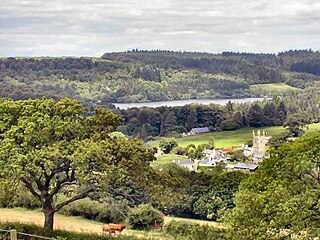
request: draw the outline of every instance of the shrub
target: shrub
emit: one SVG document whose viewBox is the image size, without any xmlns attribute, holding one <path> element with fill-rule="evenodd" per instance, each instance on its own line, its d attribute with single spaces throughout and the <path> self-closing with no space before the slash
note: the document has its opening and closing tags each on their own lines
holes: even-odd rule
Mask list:
<svg viewBox="0 0 320 240">
<path fill-rule="evenodd" d="M 6 194 L 10 190 L 6 189 L 2 189 L 1 192 L 2 193 L 0 197 L 0 207 L 7 207 L 11 208 L 16 207 L 20 207 L 29 209 L 33 209 L 40 208 L 41 204 L 38 199 L 35 198 L 30 192 L 25 190 L 25 188 L 21 186 L 17 186 L 17 187 L 14 192 L 10 192 L 10 196 L 6 196 Z"/>
<path fill-rule="evenodd" d="M 170 234 L 170 235 L 174 236 L 174 238 L 178 240 L 178 239 L 197 240 L 214 239 L 215 240 L 224 240 L 229 239 L 227 235 L 227 230 L 223 228 L 219 228 L 213 227 L 206 225 L 201 225 L 193 223 L 182 221 L 171 221 L 165 228 L 166 233 Z"/>
<path fill-rule="evenodd" d="M 164 217 L 163 213 L 149 205 L 150 204 L 143 204 L 134 208 L 130 213 L 128 218 L 129 222 L 133 229 L 150 229 L 155 222 L 157 223 L 161 223 L 161 225 L 164 221 Z"/>
<path fill-rule="evenodd" d="M 89 219 L 107 223 L 117 223 L 121 222 L 125 220 L 128 209 L 127 205 L 124 203 L 102 203 L 87 198 L 85 199 L 79 200 L 68 205 L 64 207 L 60 212 L 66 215 L 79 216 Z"/>
<path fill-rule="evenodd" d="M 191 234 L 192 229 L 193 229 L 200 226 L 199 224 L 183 221 L 172 221 L 165 227 L 165 231 L 171 235 L 176 236 L 187 236 Z"/>
<path fill-rule="evenodd" d="M 180 155 L 186 155 L 187 153 L 186 149 L 180 146 L 177 146 L 173 151 L 175 154 Z"/>
</svg>

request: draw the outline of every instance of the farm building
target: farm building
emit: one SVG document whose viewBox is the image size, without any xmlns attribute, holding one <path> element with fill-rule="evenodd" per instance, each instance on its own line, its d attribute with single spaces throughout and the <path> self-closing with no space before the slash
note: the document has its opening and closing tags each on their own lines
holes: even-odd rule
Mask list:
<svg viewBox="0 0 320 240">
<path fill-rule="evenodd" d="M 196 171 L 197 169 L 197 164 L 195 163 L 190 159 L 185 159 L 181 160 L 173 160 L 172 162 L 178 165 L 186 168 L 190 170 L 191 171 Z"/>
<path fill-rule="evenodd" d="M 226 167 L 227 171 L 237 171 L 254 172 L 258 167 L 259 166 L 253 163 L 241 162 L 239 162 L 241 163 L 233 164 L 228 164 Z"/>
<path fill-rule="evenodd" d="M 201 128 L 192 128 L 190 132 L 189 131 L 189 135 L 197 135 L 207 133 L 211 132 L 210 131 L 208 127 L 205 127 Z"/>
<path fill-rule="evenodd" d="M 218 151 L 214 149 L 212 150 L 205 149 L 203 152 L 203 154 L 206 156 L 199 162 L 199 166 L 207 166 L 205 167 L 215 166 L 218 164 L 223 163 L 227 163 L 228 158 L 229 159 L 222 151 Z"/>
</svg>

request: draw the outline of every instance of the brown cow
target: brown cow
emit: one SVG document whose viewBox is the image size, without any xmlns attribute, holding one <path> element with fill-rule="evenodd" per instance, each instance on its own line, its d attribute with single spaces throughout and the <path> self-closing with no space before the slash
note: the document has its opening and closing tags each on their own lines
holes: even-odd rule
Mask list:
<svg viewBox="0 0 320 240">
<path fill-rule="evenodd" d="M 117 233 L 121 233 L 126 226 L 125 224 L 110 224 L 102 226 L 103 233 L 104 232 L 105 232 L 109 234 L 115 233 L 119 232 Z"/>
<path fill-rule="evenodd" d="M 155 221 L 152 225 L 153 227 L 153 228 L 157 229 L 161 231 L 163 230 L 163 223 L 160 223 Z"/>
</svg>

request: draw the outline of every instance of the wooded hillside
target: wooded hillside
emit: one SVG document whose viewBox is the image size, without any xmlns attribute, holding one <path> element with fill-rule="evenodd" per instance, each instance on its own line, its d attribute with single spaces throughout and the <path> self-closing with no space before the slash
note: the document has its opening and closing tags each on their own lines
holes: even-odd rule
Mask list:
<svg viewBox="0 0 320 240">
<path fill-rule="evenodd" d="M 57 99 L 68 97 L 80 100 L 86 103 L 99 103 L 153 101 L 198 98 L 220 98 L 266 96 L 271 96 L 274 91 L 257 91 L 257 88 L 250 88 L 250 85 L 270 83 L 286 83 L 291 86 L 303 89 L 320 83 L 320 53 L 309 50 L 293 50 L 277 54 L 260 54 L 225 52 L 218 54 L 183 52 L 157 51 L 142 51 L 135 50 L 121 53 L 106 53 L 100 58 L 6 58 L 0 59 L 0 97 L 9 97 L 15 99 L 37 98 L 45 96 Z"/>
</svg>

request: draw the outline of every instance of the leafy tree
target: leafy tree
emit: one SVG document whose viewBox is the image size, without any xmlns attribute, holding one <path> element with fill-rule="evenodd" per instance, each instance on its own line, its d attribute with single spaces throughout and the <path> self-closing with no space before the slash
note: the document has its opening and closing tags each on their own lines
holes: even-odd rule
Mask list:
<svg viewBox="0 0 320 240">
<path fill-rule="evenodd" d="M 115 157 L 109 153 L 108 145 L 114 141 L 120 145 L 120 140 L 109 138 L 109 134 L 115 130 L 122 120 L 120 116 L 114 114 L 102 108 L 96 108 L 92 115 L 87 115 L 86 111 L 79 102 L 67 99 L 62 100 L 57 102 L 51 99 L 21 101 L 1 100 L 0 105 L 0 130 L 1 134 L 0 149 L 0 161 L 1 183 L 6 187 L 8 182 L 15 182 L 23 185 L 41 204 L 45 216 L 44 227 L 48 229 L 53 229 L 54 214 L 64 206 L 70 203 L 83 198 L 100 189 L 103 184 L 107 184 L 110 176 L 109 171 L 111 170 L 110 163 Z M 69 198 L 59 203 L 55 202 L 57 194 L 67 191 Z M 6 193 L 1 189 L 1 195 Z"/>
<path fill-rule="evenodd" d="M 248 122 L 250 126 L 255 127 L 259 127 L 264 126 L 263 113 L 261 108 L 259 104 L 257 103 L 253 103 L 255 104 L 251 105 L 247 113 L 247 115 L 246 117 Z"/>
<path fill-rule="evenodd" d="M 235 201 L 236 207 L 233 212 L 230 219 L 231 229 L 239 239 L 281 239 L 288 238 L 294 234 L 298 235 L 303 233 L 306 235 L 304 239 L 308 239 L 319 235 L 320 224 L 319 219 L 320 206 L 319 202 L 320 190 L 320 132 L 309 134 L 304 136 L 291 143 L 284 144 L 272 152 L 270 158 L 265 160 L 259 167 L 257 173 L 251 175 L 248 179 L 243 181 L 240 186 L 240 190 L 236 195 Z"/>
<path fill-rule="evenodd" d="M 164 152 L 165 153 L 167 154 L 171 152 L 174 148 L 178 146 L 178 144 L 175 138 L 161 138 L 159 145 L 159 146 Z"/>
<path fill-rule="evenodd" d="M 270 146 L 276 148 L 280 147 L 282 144 L 286 143 L 288 138 L 293 136 L 291 134 L 289 131 L 285 131 L 285 132 L 280 133 L 276 135 L 274 135 L 269 139 L 268 144 Z"/>
<path fill-rule="evenodd" d="M 179 146 L 174 149 L 174 153 L 178 155 L 186 155 L 187 152 L 186 149 L 180 146 Z"/>
<path fill-rule="evenodd" d="M 187 119 L 187 128 L 189 131 L 192 127 L 193 128 L 197 126 L 197 113 L 195 109 L 192 109 L 190 112 L 190 113 Z"/>
<path fill-rule="evenodd" d="M 131 226 L 136 229 L 147 229 L 151 228 L 154 223 L 158 223 L 162 224 L 164 221 L 164 215 L 159 210 L 155 209 L 150 205 L 144 204 L 142 204 L 133 209 L 130 213 L 128 219 Z"/>
<path fill-rule="evenodd" d="M 283 126 L 287 128 L 291 134 L 295 137 L 301 136 L 304 132 L 303 127 L 309 122 L 307 118 L 301 113 L 297 113 L 289 116 L 283 125 Z"/>
</svg>

